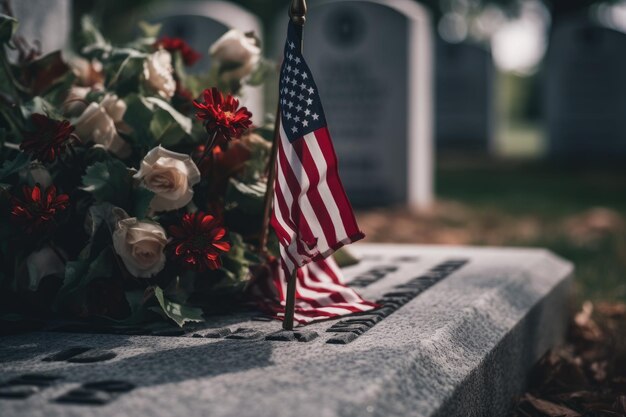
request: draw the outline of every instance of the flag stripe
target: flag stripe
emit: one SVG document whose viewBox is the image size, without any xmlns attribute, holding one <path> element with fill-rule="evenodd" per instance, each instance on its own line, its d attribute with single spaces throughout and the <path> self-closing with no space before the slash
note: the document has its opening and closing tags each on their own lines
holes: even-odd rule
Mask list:
<svg viewBox="0 0 626 417">
<path fill-rule="evenodd" d="M 375 304 L 362 299 L 355 291 L 343 284 L 341 271 L 330 256 L 336 250 L 363 237 L 339 177 L 336 157 L 315 83 L 301 53 L 301 29 L 290 22 L 279 82 L 280 104 L 278 126 L 276 172 L 271 223 L 278 237 L 280 245 L 280 263 L 272 265 L 275 290 L 263 289 L 259 291 L 265 295 L 260 302 L 273 312 L 276 317 L 283 317 L 287 288 L 287 280 L 296 272 L 296 299 L 294 317 L 300 324 L 376 308 Z"/>
</svg>

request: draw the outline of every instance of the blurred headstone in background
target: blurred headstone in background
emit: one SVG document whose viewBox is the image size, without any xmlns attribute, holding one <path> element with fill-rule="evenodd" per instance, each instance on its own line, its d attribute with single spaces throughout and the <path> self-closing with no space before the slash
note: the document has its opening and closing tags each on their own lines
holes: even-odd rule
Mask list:
<svg viewBox="0 0 626 417">
<path fill-rule="evenodd" d="M 259 39 L 263 39 L 262 26 L 258 18 L 246 10 L 234 4 L 221 1 L 189 0 L 165 0 L 150 9 L 148 19 L 153 22 L 162 24 L 160 36 L 179 37 L 188 42 L 192 48 L 202 54 L 202 58 L 193 66 L 189 68 L 189 72 L 195 73 L 208 71 L 211 65 L 211 58 L 208 51 L 212 44 L 230 29 L 236 29 L 244 33 L 253 31 Z M 247 106 L 253 114 L 253 120 L 255 124 L 262 125 L 264 119 L 263 92 L 261 87 L 244 86 L 241 95 L 243 105 Z"/>
<path fill-rule="evenodd" d="M 492 145 L 494 122 L 494 112 L 493 87 L 495 71 L 490 52 L 483 47 L 467 43 L 450 43 L 440 39 L 437 41 L 436 68 L 436 109 L 435 114 L 436 126 L 435 130 L 437 149 L 444 151 L 469 151 L 486 153 L 491 149 Z"/>
<path fill-rule="evenodd" d="M 432 41 L 430 16 L 426 10 L 413 1 L 339 0 L 325 3 L 311 2 L 304 34 L 304 53 L 320 92 L 329 127 L 338 156 L 341 177 L 352 204 L 359 207 L 379 205 L 408 204 L 415 208 L 426 208 L 433 199 L 432 100 Z M 276 29 L 282 36 L 275 35 L 277 51 L 282 51 L 287 18 L 282 12 L 277 19 Z"/>
<path fill-rule="evenodd" d="M 577 18 L 560 24 L 554 28 L 552 40 L 547 56 L 545 82 L 544 87 L 550 156 L 560 158 L 584 159 L 593 158 L 612 159 L 626 157 L 626 34 L 592 24 L 586 19 Z"/>
<path fill-rule="evenodd" d="M 22 38 L 32 47 L 40 47 L 42 55 L 61 49 L 67 46 L 69 42 L 70 36 L 72 18 L 71 17 L 71 6 L 72 0 L 12 0 L 10 4 L 13 14 L 19 20 L 19 24 L 16 34 Z M 13 53 L 12 58 L 17 55 Z"/>
</svg>

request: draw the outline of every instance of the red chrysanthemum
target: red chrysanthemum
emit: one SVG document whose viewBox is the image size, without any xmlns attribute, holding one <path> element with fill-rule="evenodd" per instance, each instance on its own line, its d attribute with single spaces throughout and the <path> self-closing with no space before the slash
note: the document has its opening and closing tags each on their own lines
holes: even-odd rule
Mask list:
<svg viewBox="0 0 626 417">
<path fill-rule="evenodd" d="M 11 214 L 14 220 L 23 227 L 29 233 L 47 228 L 53 224 L 52 222 L 57 213 L 67 209 L 69 202 L 69 196 L 65 194 L 57 194 L 56 186 L 52 185 L 44 191 L 38 184 L 33 187 L 23 186 L 23 199 L 21 200 L 15 197 L 11 199 Z"/>
<path fill-rule="evenodd" d="M 226 234 L 226 230 L 217 219 L 212 215 L 199 212 L 192 214 L 188 213 L 183 216 L 180 225 L 174 225 L 169 227 L 169 232 L 172 238 L 169 247 L 171 253 L 173 257 L 178 259 L 185 268 L 201 271 L 218 269 L 221 265 L 220 255 L 229 251 L 231 247 L 230 243 L 223 240 Z"/>
<path fill-rule="evenodd" d="M 233 139 L 239 138 L 253 123 L 250 119 L 252 115 L 246 107 L 239 108 L 239 101 L 231 95 L 224 96 L 217 88 L 213 87 L 211 90 L 205 89 L 203 93 L 204 102 L 200 103 L 195 100 L 193 104 L 197 108 L 196 117 L 200 120 L 202 120 L 207 131 L 212 138 L 214 134 L 216 144 L 224 144 Z"/>
<path fill-rule="evenodd" d="M 202 55 L 193 49 L 187 42 L 180 38 L 170 38 L 164 36 L 157 41 L 156 44 L 157 47 L 161 47 L 166 50 L 172 53 L 176 51 L 180 51 L 184 64 L 187 66 L 191 66 L 195 64 L 202 56 Z"/>
<path fill-rule="evenodd" d="M 31 132 L 24 132 L 24 140 L 20 146 L 23 151 L 32 155 L 42 162 L 52 162 L 64 151 L 72 137 L 75 128 L 66 120 L 58 121 L 41 114 L 33 113 L 31 118 L 36 130 Z"/>
</svg>

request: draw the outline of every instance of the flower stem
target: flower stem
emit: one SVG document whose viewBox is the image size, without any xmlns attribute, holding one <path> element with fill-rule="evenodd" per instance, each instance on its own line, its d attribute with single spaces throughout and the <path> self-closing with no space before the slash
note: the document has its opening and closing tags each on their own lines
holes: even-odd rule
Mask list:
<svg viewBox="0 0 626 417">
<path fill-rule="evenodd" d="M 212 151 L 216 143 L 216 140 L 218 132 L 216 130 L 212 137 L 208 138 L 206 143 L 204 151 L 202 155 L 198 161 L 197 166 L 200 167 L 202 163 L 210 153 L 212 156 Z"/>
</svg>

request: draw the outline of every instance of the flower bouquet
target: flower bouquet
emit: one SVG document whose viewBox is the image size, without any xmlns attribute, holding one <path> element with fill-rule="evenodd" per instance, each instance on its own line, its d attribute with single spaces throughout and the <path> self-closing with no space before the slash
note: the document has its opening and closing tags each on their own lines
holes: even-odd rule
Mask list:
<svg viewBox="0 0 626 417">
<path fill-rule="evenodd" d="M 139 324 L 161 319 L 172 320 L 180 326 L 189 321 L 202 321 L 204 314 L 250 303 L 249 289 L 257 276 L 267 275 L 267 255 L 259 249 L 272 129 L 253 125 L 250 112 L 237 99 L 244 85 L 261 85 L 273 66 L 261 56 L 259 42 L 253 35 L 230 30 L 211 47 L 212 67 L 206 74 L 190 75 L 185 70 L 202 56 L 182 40 L 158 36 L 158 27 L 142 24 L 143 35 L 125 46 L 112 46 L 86 17 L 82 22 L 81 41 L 74 55 L 57 52 L 42 56 L 13 33 L 18 22 L 9 16 L 0 15 L 0 214 L 0 295 L 4 310 L 85 318 L 117 324 Z M 276 253 L 276 239 L 270 236 L 268 254 Z M 15 64 L 7 58 L 7 49 L 17 50 Z"/>
</svg>

